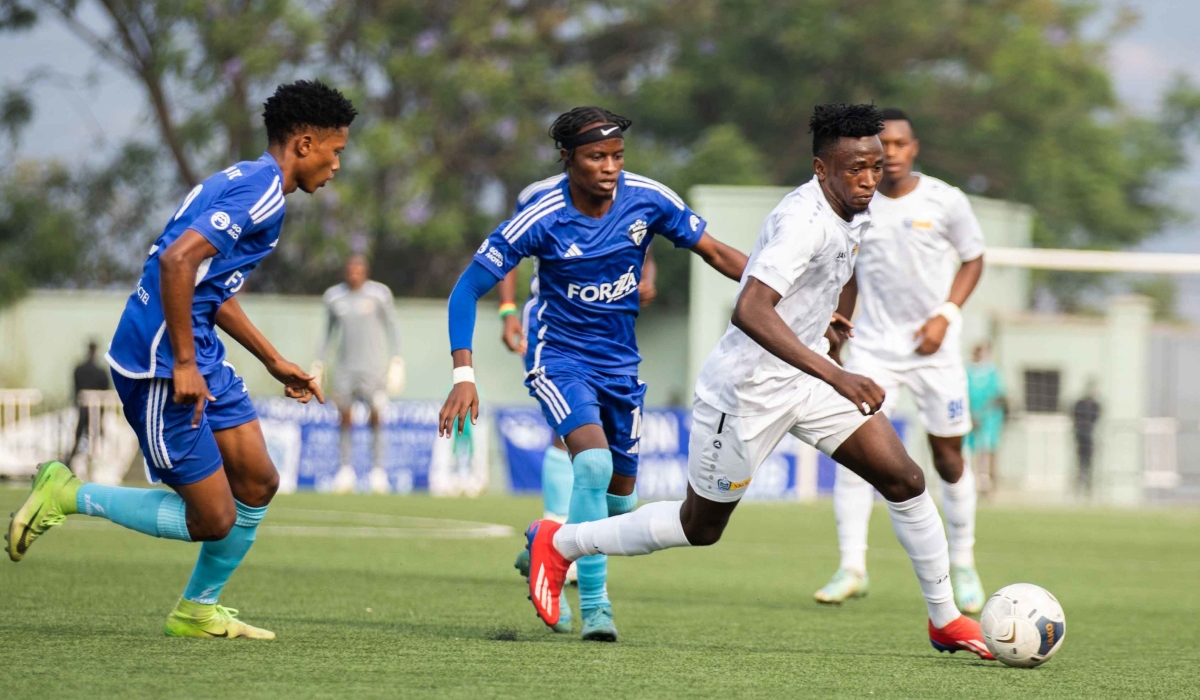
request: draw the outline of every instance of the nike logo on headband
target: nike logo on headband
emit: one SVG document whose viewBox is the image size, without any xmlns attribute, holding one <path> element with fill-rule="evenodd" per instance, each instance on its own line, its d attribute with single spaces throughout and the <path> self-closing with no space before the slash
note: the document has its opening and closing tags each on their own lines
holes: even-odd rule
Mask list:
<svg viewBox="0 0 1200 700">
<path fill-rule="evenodd" d="M 606 136 L 615 131 L 619 129 L 620 127 L 615 126 L 608 129 L 601 129 L 601 134 Z"/>
</svg>

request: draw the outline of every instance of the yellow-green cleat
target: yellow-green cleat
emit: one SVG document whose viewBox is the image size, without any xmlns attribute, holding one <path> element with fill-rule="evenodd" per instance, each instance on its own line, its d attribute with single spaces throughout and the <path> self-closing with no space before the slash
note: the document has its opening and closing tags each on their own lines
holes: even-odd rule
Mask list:
<svg viewBox="0 0 1200 700">
<path fill-rule="evenodd" d="M 869 581 L 865 573 L 839 568 L 830 581 L 823 587 L 814 593 L 814 599 L 821 604 L 839 605 L 848 599 L 865 597 L 868 592 Z"/>
<path fill-rule="evenodd" d="M 76 495 L 82 482 L 61 462 L 52 461 L 40 464 L 29 495 L 19 509 L 13 513 L 5 538 L 7 542 L 6 551 L 13 562 L 20 562 L 35 540 L 52 528 L 62 524 L 68 514 L 76 514 Z"/>
<path fill-rule="evenodd" d="M 236 619 L 239 611 L 214 604 L 205 604 L 197 603 L 181 598 L 175 608 L 169 615 L 164 627 L 164 632 L 167 636 L 203 638 L 242 638 L 272 640 L 276 638 L 275 632 L 255 627 Z"/>
</svg>

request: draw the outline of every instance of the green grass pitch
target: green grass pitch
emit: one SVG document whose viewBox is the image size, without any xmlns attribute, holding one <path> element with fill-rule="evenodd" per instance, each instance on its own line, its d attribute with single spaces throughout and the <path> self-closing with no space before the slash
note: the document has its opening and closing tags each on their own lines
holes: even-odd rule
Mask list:
<svg viewBox="0 0 1200 700">
<path fill-rule="evenodd" d="M 1080 511 L 981 509 L 978 529 L 980 573 L 989 592 L 1009 582 L 1032 581 L 1056 593 L 1066 611 L 1069 632 L 1058 656 L 1037 670 L 1012 669 L 965 654 L 937 654 L 926 641 L 924 608 L 908 562 L 894 538 L 884 508 L 876 506 L 871 530 L 871 595 L 840 608 L 819 607 L 810 598 L 838 563 L 830 505 L 745 505 L 735 515 L 724 541 L 707 550 L 677 550 L 634 559 L 610 558 L 610 588 L 622 641 L 610 646 L 552 634 L 537 619 L 511 563 L 523 540 L 518 533 L 541 506 L 535 499 L 440 500 L 429 498 L 297 495 L 277 498 L 254 549 L 222 597 L 248 621 L 277 631 L 277 642 L 171 639 L 161 636 L 162 622 L 185 584 L 198 546 L 155 540 L 78 515 L 39 541 L 22 564 L 0 563 L 0 696 L 9 700 L 81 697 L 289 698 L 462 697 L 624 697 L 1071 698 L 1198 697 L 1200 691 L 1200 511 Z M 463 525 L 434 518 L 512 526 L 508 536 L 463 538 Z M 0 494 L 4 514 L 14 508 L 25 492 L 6 488 Z"/>
</svg>

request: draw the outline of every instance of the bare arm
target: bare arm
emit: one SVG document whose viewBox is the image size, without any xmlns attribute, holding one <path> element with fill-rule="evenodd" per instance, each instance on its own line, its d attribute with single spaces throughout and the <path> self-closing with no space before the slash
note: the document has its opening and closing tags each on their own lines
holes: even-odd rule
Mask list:
<svg viewBox="0 0 1200 700">
<path fill-rule="evenodd" d="M 302 403 L 306 403 L 314 396 L 323 404 L 323 395 L 314 377 L 303 372 L 300 367 L 284 359 L 264 335 L 253 324 L 243 310 L 235 295 L 223 303 L 217 313 L 215 319 L 217 326 L 254 355 L 268 370 L 275 378 L 285 385 L 285 393 L 288 397 L 297 399 Z"/>
<path fill-rule="evenodd" d="M 841 365 L 840 353 L 842 346 L 847 339 L 853 336 L 853 324 L 851 320 L 857 299 L 857 276 L 853 273 L 850 279 L 841 291 L 837 308 L 834 313 L 830 325 L 825 334 L 830 344 L 829 357 Z"/>
<path fill-rule="evenodd" d="M 732 318 L 732 323 L 770 353 L 800 370 L 829 384 L 867 415 L 878 411 L 884 400 L 884 392 L 868 378 L 847 372 L 804 345 L 774 309 L 781 298 L 780 294 L 754 277 L 750 277 L 739 295 Z"/>
<path fill-rule="evenodd" d="M 524 354 L 526 344 L 523 336 L 520 315 L 517 309 L 516 301 L 517 269 L 513 268 L 497 286 L 499 298 L 499 310 L 502 316 L 502 340 L 509 350 L 518 354 Z"/>
<path fill-rule="evenodd" d="M 746 265 L 748 258 L 745 254 L 738 250 L 721 242 L 705 232 L 700 239 L 692 249 L 699 256 L 711 267 L 730 279 L 740 281 Z"/>
<path fill-rule="evenodd" d="M 962 263 L 953 280 L 948 301 L 961 308 L 965 303 L 977 285 L 984 268 L 983 255 Z M 914 339 L 920 338 L 921 342 L 916 351 L 919 355 L 929 355 L 935 353 L 941 346 L 950 322 L 946 317 L 938 314 L 928 320 L 915 335 Z"/>
<path fill-rule="evenodd" d="M 218 250 L 206 239 L 196 231 L 188 229 L 164 251 L 159 260 L 161 276 L 160 289 L 165 321 L 174 359 L 173 373 L 174 393 L 173 401 L 177 404 L 194 404 L 196 407 L 192 423 L 193 428 L 198 427 L 205 403 L 214 400 L 196 364 L 194 336 L 191 317 L 197 271 L 204 260 L 218 254 Z"/>
<path fill-rule="evenodd" d="M 974 259 L 962 263 L 953 280 L 948 300 L 961 308 L 975 289 L 981 277 L 984 267 L 984 259 L 982 255 Z"/>
<path fill-rule="evenodd" d="M 656 277 L 657 279 L 657 265 L 653 255 L 653 246 L 647 248 L 646 254 L 644 260 L 641 279 L 638 288 L 640 306 L 645 307 L 651 305 L 657 296 Z"/>
</svg>

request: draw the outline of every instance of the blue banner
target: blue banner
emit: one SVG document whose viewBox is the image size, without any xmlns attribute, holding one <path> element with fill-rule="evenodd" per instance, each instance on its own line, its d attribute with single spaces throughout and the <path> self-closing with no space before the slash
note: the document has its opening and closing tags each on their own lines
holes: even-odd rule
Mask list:
<svg viewBox="0 0 1200 700">
<path fill-rule="evenodd" d="M 335 407 L 314 402 L 303 404 L 279 396 L 255 401 L 271 455 L 281 475 L 281 488 L 286 491 L 297 490 L 329 491 L 340 465 L 340 440 L 339 415 Z M 432 401 L 390 402 L 380 417 L 384 442 L 381 461 L 392 490 L 399 493 L 428 490 L 430 467 L 440 405 Z M 356 405 L 353 412 L 352 443 L 352 465 L 359 480 L 358 490 L 368 490 L 367 476 L 374 465 L 374 438 L 367 420 L 368 412 L 365 406 Z"/>
</svg>

